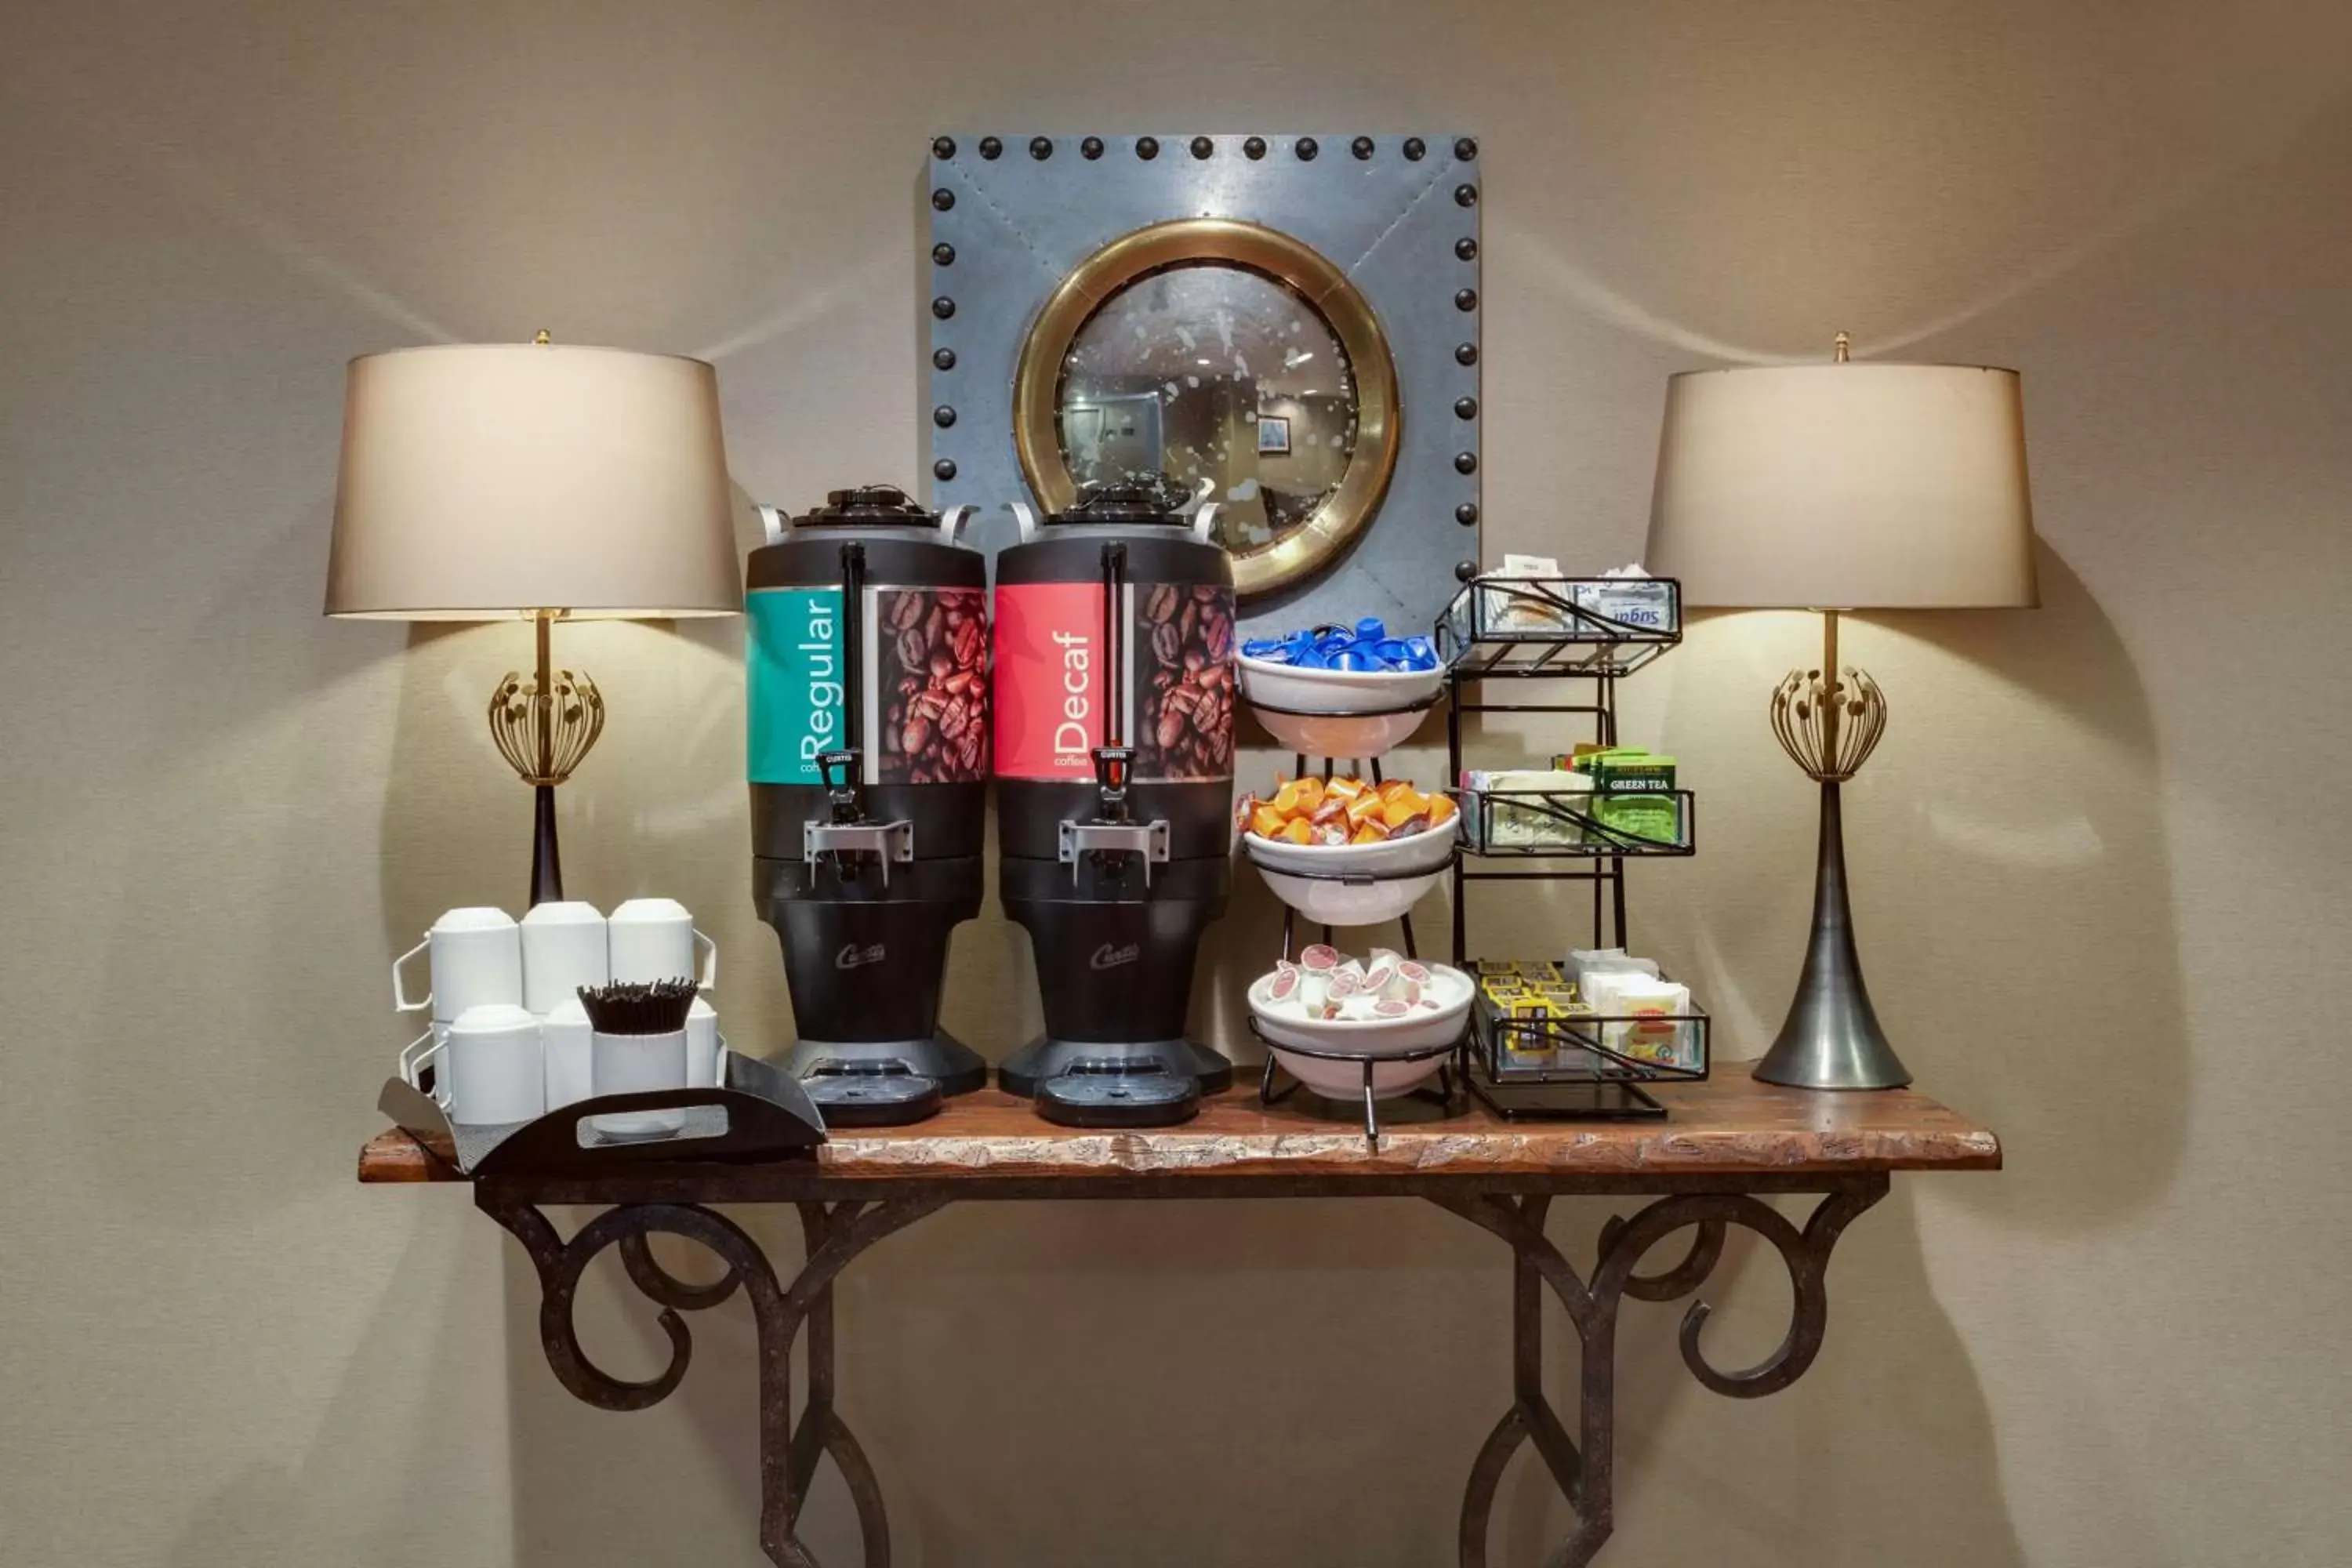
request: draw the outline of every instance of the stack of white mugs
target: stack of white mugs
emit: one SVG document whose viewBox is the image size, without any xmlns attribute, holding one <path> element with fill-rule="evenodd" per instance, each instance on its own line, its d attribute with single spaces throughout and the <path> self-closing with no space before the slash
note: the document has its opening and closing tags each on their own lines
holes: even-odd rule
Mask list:
<svg viewBox="0 0 2352 1568">
<path fill-rule="evenodd" d="M 599 1095 L 716 1085 L 722 1049 L 715 1008 L 698 995 L 692 1005 L 677 1051 L 650 1056 L 638 1042 L 610 1047 L 593 1029 L 577 993 L 582 986 L 693 978 L 704 993 L 715 987 L 717 950 L 682 904 L 654 897 L 625 901 L 608 917 L 583 901 L 549 901 L 531 908 L 520 922 L 498 908 L 472 907 L 448 910 L 394 966 L 394 1005 L 400 1013 L 430 1011 L 430 1027 L 400 1053 L 403 1079 L 420 1089 L 425 1067 L 434 1065 L 433 1097 L 454 1122 L 481 1125 L 514 1124 Z M 622 1134 L 672 1130 L 679 1112 L 597 1118 L 599 1130 Z M 430 991 L 420 999 L 409 996 L 404 970 L 420 954 L 426 955 Z"/>
</svg>

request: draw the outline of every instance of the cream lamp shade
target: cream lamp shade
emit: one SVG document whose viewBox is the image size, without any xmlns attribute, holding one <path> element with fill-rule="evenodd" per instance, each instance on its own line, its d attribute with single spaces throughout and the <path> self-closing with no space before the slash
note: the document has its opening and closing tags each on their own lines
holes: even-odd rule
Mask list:
<svg viewBox="0 0 2352 1568">
<path fill-rule="evenodd" d="M 1969 366 L 1840 363 L 1685 373 L 1669 379 L 1645 562 L 1652 574 L 1680 579 L 1684 602 L 1694 606 L 1831 608 L 2030 606 L 2038 603 L 2019 375 L 2009 370 Z"/>
<path fill-rule="evenodd" d="M 576 617 L 677 617 L 739 613 L 742 602 L 714 369 L 698 360 L 590 346 L 515 343 L 422 347 L 357 358 L 349 366 L 341 468 L 325 607 L 328 616 L 475 621 L 551 609 Z"/>
</svg>

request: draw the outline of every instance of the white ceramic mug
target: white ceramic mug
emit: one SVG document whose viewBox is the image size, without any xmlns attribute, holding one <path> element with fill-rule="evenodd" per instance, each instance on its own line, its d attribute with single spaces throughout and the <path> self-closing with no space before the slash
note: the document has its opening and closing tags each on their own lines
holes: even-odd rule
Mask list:
<svg viewBox="0 0 2352 1568">
<path fill-rule="evenodd" d="M 706 952 L 697 988 L 709 991 L 716 986 L 716 946 L 709 937 L 694 929 L 692 917 L 683 905 L 666 898 L 629 900 L 614 910 L 607 921 L 611 978 L 614 983 L 646 983 L 696 975 L 695 949 L 698 943 Z"/>
<path fill-rule="evenodd" d="M 583 1006 L 575 994 L 559 1004 L 543 1018 L 542 1034 L 545 1062 L 545 1098 L 547 1109 L 551 1111 L 593 1096 L 592 1027 Z"/>
<path fill-rule="evenodd" d="M 642 1036 L 593 1033 L 592 1049 L 592 1085 L 596 1097 L 688 1087 L 687 1033 L 681 1030 L 666 1034 Z M 618 1137 L 642 1137 L 677 1131 L 684 1126 L 683 1110 L 657 1110 L 601 1115 L 591 1119 L 596 1131 Z"/>
<path fill-rule="evenodd" d="M 431 1047 L 415 1056 L 413 1071 L 420 1073 L 425 1064 L 437 1061 L 436 1098 L 453 1121 L 473 1125 L 501 1125 L 536 1120 L 545 1110 L 544 1058 L 540 1021 L 517 1005 L 493 1004 L 472 1007 L 454 1020 Z"/>
<path fill-rule="evenodd" d="M 403 1013 L 429 1009 L 435 1024 L 448 1025 L 471 1007 L 492 1005 L 520 1005 L 523 1000 L 520 934 L 516 922 L 501 910 L 470 906 L 444 912 L 417 944 L 393 963 L 395 1009 Z M 428 952 L 429 989 L 425 996 L 412 1001 L 405 994 L 403 970 L 419 952 Z"/>
<path fill-rule="evenodd" d="M 574 901 L 549 901 L 533 906 L 520 922 L 523 1005 L 531 1013 L 549 1016 L 562 1002 L 575 999 L 580 986 L 604 986 L 612 978 L 605 917 L 591 904 Z"/>
<path fill-rule="evenodd" d="M 685 1026 L 688 1082 L 689 1087 L 719 1087 L 719 1060 L 721 1047 L 716 1010 L 705 1000 L 698 995 L 691 1003 Z"/>
</svg>

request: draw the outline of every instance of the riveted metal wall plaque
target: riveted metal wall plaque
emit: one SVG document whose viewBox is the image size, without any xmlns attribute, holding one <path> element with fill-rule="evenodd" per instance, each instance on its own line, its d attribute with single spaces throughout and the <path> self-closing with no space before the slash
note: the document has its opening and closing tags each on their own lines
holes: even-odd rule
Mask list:
<svg viewBox="0 0 2352 1568">
<path fill-rule="evenodd" d="M 1160 135 L 1108 137 L 958 132 L 935 139 L 929 171 L 926 466 L 934 508 L 971 502 L 982 510 L 969 536 L 992 554 L 1014 536 L 1007 501 L 1064 505 L 1088 461 L 1129 450 L 1165 456 L 1171 471 L 1226 508 L 1220 535 L 1235 552 L 1247 626 L 1263 629 L 1380 615 L 1397 629 L 1432 625 L 1457 587 L 1457 566 L 1477 561 L 1480 482 L 1480 184 L 1475 141 L 1452 134 L 1354 136 Z M 1303 335 L 1295 321 L 1259 328 L 1273 335 L 1271 369 L 1293 384 L 1277 397 L 1266 357 L 1226 338 L 1199 343 L 1201 374 L 1240 388 L 1202 444 L 1212 472 L 1193 473 L 1171 427 L 1196 381 L 1168 344 L 1144 355 L 1146 282 L 1210 265 L 1258 274 L 1312 309 Z M 1347 462 L 1318 497 L 1235 479 L 1234 434 L 1271 472 L 1306 466 L 1318 442 L 1347 442 Z M 1255 307 L 1224 279 L 1181 279 L 1223 316 Z M 1325 348 L 1353 374 L 1341 410 L 1306 366 Z M 1135 375 L 1080 380 L 1133 331 Z M 1122 403 L 1145 432 L 1123 449 L 1117 441 Z M 1310 394 L 1303 418 L 1291 392 Z M 1132 328 L 1117 301 L 1136 306 Z"/>
</svg>

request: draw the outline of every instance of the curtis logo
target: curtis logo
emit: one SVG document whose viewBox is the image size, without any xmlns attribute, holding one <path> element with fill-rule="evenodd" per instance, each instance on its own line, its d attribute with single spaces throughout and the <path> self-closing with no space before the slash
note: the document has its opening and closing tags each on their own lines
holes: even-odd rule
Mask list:
<svg viewBox="0 0 2352 1568">
<path fill-rule="evenodd" d="M 1136 962 L 1139 957 L 1139 944 L 1131 943 L 1115 949 L 1107 942 L 1095 951 L 1090 959 L 1090 968 L 1100 971 Z"/>
<path fill-rule="evenodd" d="M 836 969 L 845 971 L 883 961 L 886 955 L 885 945 L 877 942 L 862 948 L 854 943 L 845 945 L 837 953 L 835 962 Z"/>
</svg>

